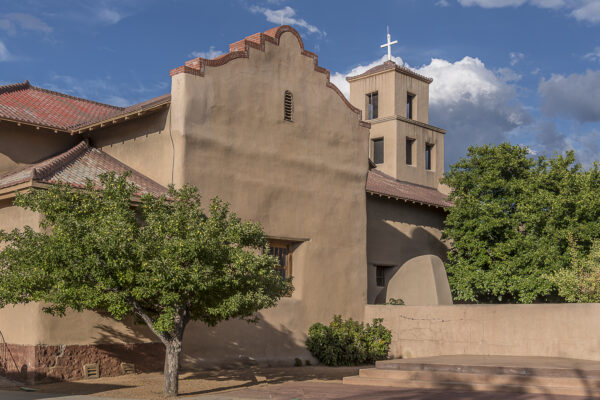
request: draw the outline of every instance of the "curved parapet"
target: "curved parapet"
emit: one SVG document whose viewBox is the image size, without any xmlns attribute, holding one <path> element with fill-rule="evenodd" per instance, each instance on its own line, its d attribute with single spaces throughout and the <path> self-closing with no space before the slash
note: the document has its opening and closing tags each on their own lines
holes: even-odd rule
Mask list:
<svg viewBox="0 0 600 400">
<path fill-rule="evenodd" d="M 315 71 L 326 75 L 326 86 L 335 91 L 350 110 L 357 114 L 359 124 L 370 129 L 370 124 L 362 120 L 362 111 L 351 104 L 341 92 L 330 80 L 330 71 L 318 65 L 318 57 L 315 53 L 305 50 L 301 36 L 295 29 L 287 25 L 284 25 L 251 35 L 237 42 L 230 44 L 228 53 L 212 59 L 207 59 L 199 57 L 188 61 L 182 66 L 175 68 L 170 71 L 171 76 L 184 73 L 200 76 L 204 76 L 206 72 L 206 67 L 217 67 L 226 64 L 230 61 L 239 58 L 249 58 L 249 48 L 253 48 L 264 52 L 266 42 L 278 45 L 282 34 L 286 32 L 290 32 L 297 38 L 302 55 L 313 59 Z"/>
</svg>

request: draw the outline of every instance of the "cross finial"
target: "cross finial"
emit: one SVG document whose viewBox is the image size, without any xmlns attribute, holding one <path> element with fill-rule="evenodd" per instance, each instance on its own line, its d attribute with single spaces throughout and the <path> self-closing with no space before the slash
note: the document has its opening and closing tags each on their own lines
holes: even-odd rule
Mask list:
<svg viewBox="0 0 600 400">
<path fill-rule="evenodd" d="M 381 48 L 387 47 L 388 57 L 388 61 L 391 61 L 391 45 L 396 44 L 399 42 L 396 40 L 392 42 L 391 40 L 391 36 L 389 32 L 389 25 L 387 28 L 387 43 L 381 45 Z"/>
</svg>

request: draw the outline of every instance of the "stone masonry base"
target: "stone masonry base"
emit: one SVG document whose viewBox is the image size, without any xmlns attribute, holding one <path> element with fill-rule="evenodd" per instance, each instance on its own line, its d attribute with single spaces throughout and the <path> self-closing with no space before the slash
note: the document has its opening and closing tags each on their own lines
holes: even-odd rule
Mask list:
<svg viewBox="0 0 600 400">
<path fill-rule="evenodd" d="M 122 375 L 121 363 L 134 363 L 136 371 L 143 372 L 159 371 L 163 368 L 164 358 L 164 345 L 160 343 L 141 343 L 139 344 L 108 344 L 86 345 L 23 345 L 9 344 L 0 346 L 0 374 L 9 378 L 30 383 L 34 382 L 60 380 L 75 380 L 83 378 L 83 364 L 98 363 L 101 377 Z"/>
</svg>

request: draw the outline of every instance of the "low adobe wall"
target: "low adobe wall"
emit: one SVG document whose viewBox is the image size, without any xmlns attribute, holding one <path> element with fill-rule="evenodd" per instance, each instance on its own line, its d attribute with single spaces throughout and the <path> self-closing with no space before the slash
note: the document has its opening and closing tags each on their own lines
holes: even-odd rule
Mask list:
<svg viewBox="0 0 600 400">
<path fill-rule="evenodd" d="M 600 304 L 534 304 L 530 305 L 460 305 L 438 306 L 403 306 L 367 305 L 365 311 L 365 321 L 369 322 L 374 318 L 384 318 L 383 324 L 392 331 L 391 356 L 395 358 L 406 358 L 460 354 L 564 357 L 594 360 L 600 360 Z"/>
</svg>

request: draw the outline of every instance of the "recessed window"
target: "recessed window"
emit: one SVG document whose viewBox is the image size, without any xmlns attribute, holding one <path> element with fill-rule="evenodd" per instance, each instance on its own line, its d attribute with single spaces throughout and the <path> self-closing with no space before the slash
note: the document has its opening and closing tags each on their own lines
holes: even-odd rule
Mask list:
<svg viewBox="0 0 600 400">
<path fill-rule="evenodd" d="M 379 139 L 374 139 L 372 140 L 373 150 L 373 162 L 376 164 L 382 164 L 384 161 L 384 139 L 382 138 L 377 138 Z"/>
<path fill-rule="evenodd" d="M 276 268 L 283 278 L 290 278 L 292 275 L 292 271 L 291 267 L 292 263 L 292 243 L 284 241 L 276 240 L 269 240 L 269 254 L 278 258 L 279 264 Z"/>
<path fill-rule="evenodd" d="M 432 168 L 433 155 L 433 151 L 434 145 L 432 144 L 426 144 L 425 151 L 425 169 L 427 170 L 431 170 Z"/>
<path fill-rule="evenodd" d="M 412 119 L 413 119 L 414 103 L 415 95 L 408 93 L 407 95 L 406 114 L 407 118 Z"/>
<path fill-rule="evenodd" d="M 384 287 L 386 282 L 385 281 L 385 271 L 386 267 L 378 266 L 376 266 L 376 285 L 379 287 Z"/>
<path fill-rule="evenodd" d="M 291 91 L 287 90 L 286 89 L 284 96 L 284 120 L 287 121 L 292 122 L 293 120 L 293 95 Z"/>
<path fill-rule="evenodd" d="M 413 165 L 413 151 L 415 140 L 416 139 L 410 138 L 406 138 L 406 164 L 409 165 Z"/>
<path fill-rule="evenodd" d="M 378 118 L 378 94 L 377 92 L 373 92 L 366 95 L 367 97 L 367 109 L 368 119 L 374 119 Z"/>
</svg>

